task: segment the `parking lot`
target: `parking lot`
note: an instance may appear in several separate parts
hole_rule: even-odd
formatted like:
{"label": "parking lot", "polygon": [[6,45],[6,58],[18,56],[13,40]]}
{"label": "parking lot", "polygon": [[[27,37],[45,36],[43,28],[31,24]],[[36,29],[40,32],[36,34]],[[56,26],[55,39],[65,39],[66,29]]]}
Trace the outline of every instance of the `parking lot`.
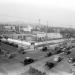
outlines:
{"label": "parking lot", "polygon": [[[56,75],[57,74],[61,75],[59,74],[63,75],[60,73],[64,73],[62,74],[66,75],[64,74],[68,75],[72,75],[72,71],[75,71],[75,67],[68,63],[68,58],[66,57],[75,57],[75,48],[71,49],[72,53],[69,55],[64,55],[63,53],[59,54],[58,55],[62,57],[64,57],[64,59],[60,62],[53,68],[51,70],[47,70],[45,67],[45,63],[48,61],[53,61],[53,60],[55,56],[55,55],[49,57],[45,57],[45,55],[49,52],[51,51],[49,49],[47,52],[43,52],[39,50],[28,52],[25,54],[18,54],[15,58],[11,59],[9,59],[2,57],[0,61],[0,73],[6,74],[9,75],[11,75],[9,74],[14,75],[19,74],[25,72],[23,73],[27,72],[27,71],[30,67],[31,66],[43,72],[47,72],[45,73]],[[25,57],[30,57],[34,59],[36,59],[38,60],[34,62],[34,63],[24,66],[22,62],[24,61]],[[75,45],[75,43],[71,44],[68,45],[72,46],[70,45]]]}

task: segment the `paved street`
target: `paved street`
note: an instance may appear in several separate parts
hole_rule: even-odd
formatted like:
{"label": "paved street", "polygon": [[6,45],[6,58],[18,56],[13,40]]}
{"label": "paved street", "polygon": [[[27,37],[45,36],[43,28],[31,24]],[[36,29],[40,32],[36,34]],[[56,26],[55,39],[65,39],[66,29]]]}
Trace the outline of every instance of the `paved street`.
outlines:
{"label": "paved street", "polygon": [[13,73],[10,75],[15,75],[17,72],[18,74],[22,72],[26,72],[29,68],[31,66],[43,72],[51,73],[55,73],[56,71],[56,73],[61,72],[67,73],[66,74],[71,72],[71,67],[72,69],[71,64],[69,64],[68,65],[67,60],[66,56],[63,60],[63,61],[60,62],[56,65],[58,66],[56,66],[52,69],[50,71],[44,68],[46,67],[44,66],[47,60],[48,61],[52,61],[55,56],[54,54],[54,56],[42,59],[42,60],[36,62],[26,66],[22,65],[24,64],[18,63],[12,63],[0,64],[1,68],[0,66],[0,72],[3,73],[7,74],[6,73],[9,75],[11,74],[9,73]]}
{"label": "paved street", "polygon": [[[53,58],[57,55],[54,55],[50,57],[44,57],[46,54],[47,53],[49,52],[43,52],[39,50],[35,50],[37,51],[27,52],[27,53],[23,55],[24,54],[18,54],[17,57],[16,57],[12,59],[8,59],[3,57],[4,58],[0,57],[0,73],[4,74],[5,75],[14,75],[18,74],[18,75],[24,72],[26,73],[29,69],[30,67],[31,66],[43,72],[49,73],[47,74],[50,75],[48,74],[55,75],[72,75],[73,74],[72,71],[75,71],[75,67],[74,66],[73,67],[71,63],[70,65],[67,61],[69,60],[68,59],[67,57],[69,57],[65,55],[61,53],[61,54],[58,55],[65,58],[60,62],[53,68],[50,70],[46,69],[45,64],[47,61],[53,61]],[[35,59],[39,60],[29,65],[25,66],[20,62],[24,62],[22,61],[26,58],[24,57],[30,57],[34,59]],[[73,57],[75,56],[75,55],[75,48],[71,50],[73,52],[68,56]]]}

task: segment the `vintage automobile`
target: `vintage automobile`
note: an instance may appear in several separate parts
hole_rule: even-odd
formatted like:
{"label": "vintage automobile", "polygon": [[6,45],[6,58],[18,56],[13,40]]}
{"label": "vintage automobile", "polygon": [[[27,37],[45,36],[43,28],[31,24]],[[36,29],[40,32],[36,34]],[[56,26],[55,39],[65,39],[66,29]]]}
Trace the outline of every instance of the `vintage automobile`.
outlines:
{"label": "vintage automobile", "polygon": [[47,48],[46,46],[42,48],[42,51],[45,52],[49,49]]}
{"label": "vintage automobile", "polygon": [[49,53],[47,53],[45,57],[49,57],[53,55],[50,51]]}
{"label": "vintage automobile", "polygon": [[74,63],[75,62],[75,58],[69,58],[68,62],[70,63]]}
{"label": "vintage automobile", "polygon": [[53,69],[51,68],[55,67],[56,64],[52,62],[46,62],[45,67],[48,69]]}
{"label": "vintage automobile", "polygon": [[58,54],[63,53],[61,52],[63,51],[59,50],[55,52],[57,53],[55,54]]}
{"label": "vintage automobile", "polygon": [[66,51],[65,54],[67,55],[71,54],[71,51]]}
{"label": "vintage automobile", "polygon": [[26,65],[33,63],[35,60],[29,57],[26,57],[24,60],[23,64]]}
{"label": "vintage automobile", "polygon": [[62,62],[62,59],[64,59],[59,56],[55,56],[53,60],[54,61],[47,61],[45,65],[47,67],[45,68],[51,69],[57,65],[61,60]]}
{"label": "vintage automobile", "polygon": [[56,55],[53,60],[56,64],[57,63],[61,61],[62,61],[63,58],[58,55]]}

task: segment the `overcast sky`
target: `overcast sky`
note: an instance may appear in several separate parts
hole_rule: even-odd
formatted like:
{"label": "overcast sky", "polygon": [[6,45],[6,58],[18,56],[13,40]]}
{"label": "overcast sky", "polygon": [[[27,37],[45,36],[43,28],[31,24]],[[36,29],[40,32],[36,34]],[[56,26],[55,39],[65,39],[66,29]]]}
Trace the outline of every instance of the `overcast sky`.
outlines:
{"label": "overcast sky", "polygon": [[38,23],[38,19],[40,19],[40,23],[42,24],[46,24],[47,20],[49,24],[49,25],[58,26],[67,26],[65,27],[70,26],[75,27],[74,24],[75,26],[75,0],[0,0],[0,22],[11,22],[15,21],[19,22],[17,21],[22,21],[32,23]]}

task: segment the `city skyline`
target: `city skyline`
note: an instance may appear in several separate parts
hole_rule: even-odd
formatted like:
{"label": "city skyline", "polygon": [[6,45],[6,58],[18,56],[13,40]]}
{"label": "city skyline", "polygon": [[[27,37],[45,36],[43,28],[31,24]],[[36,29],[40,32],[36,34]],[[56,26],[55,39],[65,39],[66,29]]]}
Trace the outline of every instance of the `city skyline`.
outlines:
{"label": "city skyline", "polygon": [[48,24],[52,26],[67,27],[71,27],[75,28],[75,20],[74,22],[75,18],[75,1],[73,0],[0,0],[0,22],[21,22],[34,23],[38,23],[39,18],[40,19],[40,23],[43,24],[44,24],[46,25],[47,23],[48,20]]}

